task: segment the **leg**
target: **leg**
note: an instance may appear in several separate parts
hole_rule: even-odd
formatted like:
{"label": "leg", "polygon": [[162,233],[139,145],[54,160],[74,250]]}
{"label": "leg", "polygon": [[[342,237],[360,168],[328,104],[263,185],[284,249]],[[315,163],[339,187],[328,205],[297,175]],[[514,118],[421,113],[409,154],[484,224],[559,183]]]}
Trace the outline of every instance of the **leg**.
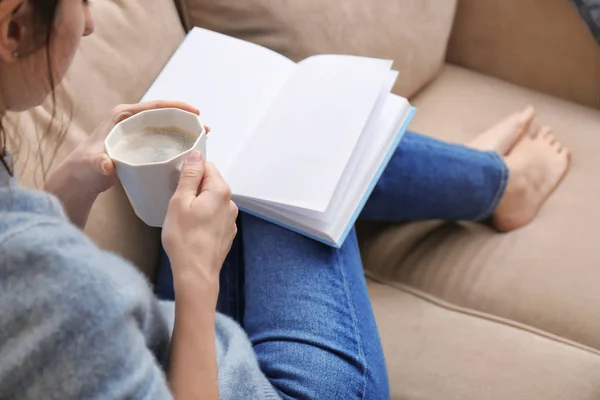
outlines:
{"label": "leg", "polygon": [[368,294],[355,234],[351,233],[341,249],[334,249],[267,222],[242,213],[240,228],[243,244],[243,255],[245,274],[245,301],[243,325],[253,343],[262,371],[285,399],[388,399],[389,395],[386,367],[377,329]]}
{"label": "leg", "polygon": [[[334,249],[267,222],[242,213],[238,221],[239,232],[221,272],[221,286],[217,310],[235,319],[243,326],[253,344],[261,369],[284,399],[389,399],[389,390],[387,372],[378,333],[367,290],[355,233],[351,233],[341,249]],[[164,256],[159,269],[157,291],[159,297],[172,299],[172,279],[169,261]]]}
{"label": "leg", "polygon": [[425,219],[474,220],[486,218],[496,207],[506,187],[508,176],[508,169],[500,156],[508,154],[529,128],[534,116],[534,108],[528,107],[522,111],[508,117],[477,137],[466,146],[444,142],[414,133],[408,132],[393,156],[365,207],[361,218],[394,221]]}
{"label": "leg", "polygon": [[490,216],[498,204],[504,192],[508,178],[508,170],[500,155],[494,152],[483,152],[460,145],[442,142],[435,139],[413,133],[407,132],[386,168],[362,212],[361,218],[368,219],[392,221],[401,221],[427,219],[476,220]]}
{"label": "leg", "polygon": [[526,135],[534,116],[533,107],[528,108],[507,118],[474,139],[465,146],[447,143],[409,132],[399,146],[364,208],[361,217],[367,219],[398,221],[425,219],[478,220],[490,217],[493,225],[501,231],[508,231],[524,226],[533,220],[547,199],[558,185],[568,170],[570,154],[556,139],[548,127],[541,128],[536,135]]}

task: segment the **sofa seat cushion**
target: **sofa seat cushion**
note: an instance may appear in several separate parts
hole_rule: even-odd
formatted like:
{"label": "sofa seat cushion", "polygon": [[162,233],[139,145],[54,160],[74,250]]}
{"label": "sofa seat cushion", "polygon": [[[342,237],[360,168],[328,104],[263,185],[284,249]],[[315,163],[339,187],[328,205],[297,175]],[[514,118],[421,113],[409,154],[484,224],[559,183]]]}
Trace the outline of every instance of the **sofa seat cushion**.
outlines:
{"label": "sofa seat cushion", "polygon": [[513,322],[464,309],[434,298],[412,288],[401,285],[394,287],[370,281],[369,290],[382,338],[391,386],[391,398],[395,400],[409,399],[414,400],[440,399],[449,400],[530,400],[534,399],[555,400],[569,399],[594,400],[600,398],[600,353]]}
{"label": "sofa seat cushion", "polygon": [[[61,88],[57,92],[61,106],[58,110],[57,123],[60,128],[68,128],[62,145],[55,154],[53,146],[44,148],[44,158],[47,162],[56,154],[54,165],[90,134],[103,118],[108,117],[113,107],[119,104],[138,102],[185,36],[173,0],[131,0],[123,2],[102,1],[92,4],[92,12],[96,25],[96,33],[83,39],[81,47]],[[119,253],[133,262],[151,276],[159,253],[159,235],[157,230],[149,228],[135,216],[120,185],[102,195],[96,203],[89,220],[87,233],[103,248]],[[17,162],[17,170],[23,183],[29,186],[41,187],[43,180],[40,171],[40,160],[36,152],[37,134],[44,134],[52,114],[52,107],[47,104],[29,112],[7,116],[9,130],[17,131],[21,141]]]}
{"label": "sofa seat cushion", "polygon": [[263,45],[297,61],[316,54],[349,54],[391,59],[395,61],[394,68],[401,72],[394,91],[407,97],[414,94],[434,77],[442,66],[455,11],[456,0],[373,0],[369,1],[357,0],[243,0],[179,0],[186,21],[190,26],[199,26]]}
{"label": "sofa seat cushion", "polygon": [[[514,321],[596,349],[600,349],[600,258],[599,245],[600,211],[597,206],[600,195],[600,111],[544,95],[457,67],[447,65],[438,79],[413,100],[419,110],[411,129],[449,141],[464,142],[510,113],[530,103],[538,109],[537,124],[550,124],[563,143],[572,149],[572,167],[564,182],[549,200],[535,221],[526,227],[507,234],[499,234],[483,224],[433,221],[408,223],[403,225],[369,224],[362,229],[364,263],[367,269],[380,278],[412,287],[456,305]],[[403,318],[401,312],[385,318]]]}

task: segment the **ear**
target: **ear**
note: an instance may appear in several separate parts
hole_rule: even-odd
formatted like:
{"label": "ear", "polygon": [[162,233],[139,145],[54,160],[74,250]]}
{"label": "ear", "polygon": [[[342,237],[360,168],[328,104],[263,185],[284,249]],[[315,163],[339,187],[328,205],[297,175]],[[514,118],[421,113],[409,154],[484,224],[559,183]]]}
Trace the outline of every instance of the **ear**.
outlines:
{"label": "ear", "polygon": [[19,18],[17,18],[17,14],[23,4],[23,0],[0,0],[0,60],[6,63],[12,63],[15,59],[15,55],[21,44],[24,34],[24,26]]}

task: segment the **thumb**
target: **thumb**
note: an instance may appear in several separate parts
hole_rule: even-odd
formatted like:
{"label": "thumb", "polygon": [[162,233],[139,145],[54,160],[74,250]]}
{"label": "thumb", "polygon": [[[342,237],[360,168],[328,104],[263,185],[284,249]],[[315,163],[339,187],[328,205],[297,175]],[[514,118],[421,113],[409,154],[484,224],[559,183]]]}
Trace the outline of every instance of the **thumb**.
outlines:
{"label": "thumb", "polygon": [[113,176],[115,173],[115,166],[112,160],[106,154],[102,154],[99,158],[98,163],[100,170],[101,173],[106,176]]}
{"label": "thumb", "polygon": [[201,152],[197,151],[192,151],[187,157],[187,158],[183,165],[180,176],[176,192],[184,196],[194,198],[197,196],[201,182],[204,176],[205,170],[205,163]]}

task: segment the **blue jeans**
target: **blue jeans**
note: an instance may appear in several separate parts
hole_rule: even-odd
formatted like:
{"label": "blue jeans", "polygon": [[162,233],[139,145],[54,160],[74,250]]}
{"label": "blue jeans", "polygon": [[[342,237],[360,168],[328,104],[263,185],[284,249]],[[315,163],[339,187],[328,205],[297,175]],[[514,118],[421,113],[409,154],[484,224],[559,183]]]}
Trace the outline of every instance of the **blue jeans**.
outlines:
{"label": "blue jeans", "polygon": [[[239,219],[239,233],[224,264],[221,275],[221,289],[217,309],[238,321],[247,333],[254,347],[262,371],[284,399],[388,399],[390,395],[384,357],[366,285],[355,232],[351,232],[341,249],[332,248],[275,225],[242,213]],[[407,132],[361,214],[364,219],[399,221],[431,219],[481,220],[492,214],[503,194],[509,173],[500,156],[490,152],[482,152]],[[170,267],[166,255],[159,269],[157,292],[159,297],[173,299],[173,287]]]}

